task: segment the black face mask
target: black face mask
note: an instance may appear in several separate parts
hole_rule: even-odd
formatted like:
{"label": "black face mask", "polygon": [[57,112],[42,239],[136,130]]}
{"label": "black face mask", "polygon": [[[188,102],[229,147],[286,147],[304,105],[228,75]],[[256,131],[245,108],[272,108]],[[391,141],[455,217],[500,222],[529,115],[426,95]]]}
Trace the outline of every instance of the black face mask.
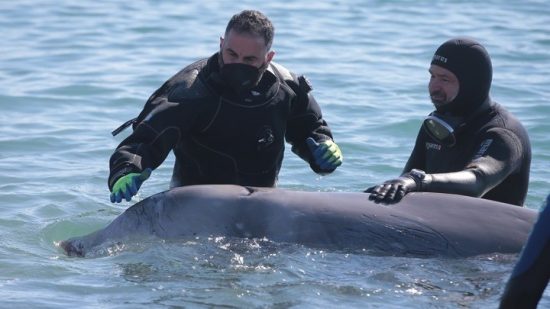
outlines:
{"label": "black face mask", "polygon": [[222,80],[231,88],[238,94],[240,94],[255,87],[261,79],[267,67],[267,63],[263,64],[260,68],[250,65],[239,63],[233,63],[229,64],[223,64],[220,69],[220,75]]}

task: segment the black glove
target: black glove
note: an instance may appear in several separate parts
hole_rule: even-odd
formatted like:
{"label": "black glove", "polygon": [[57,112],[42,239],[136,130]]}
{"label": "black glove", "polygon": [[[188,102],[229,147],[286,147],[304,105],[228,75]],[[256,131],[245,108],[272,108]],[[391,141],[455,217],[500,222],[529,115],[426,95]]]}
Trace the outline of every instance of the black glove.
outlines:
{"label": "black glove", "polygon": [[423,181],[425,177],[425,173],[420,170],[413,169],[412,171],[403,175],[396,179],[389,180],[380,185],[374,186],[367,189],[363,192],[370,193],[369,199],[374,201],[376,203],[390,204],[399,202],[407,193],[415,191],[421,191],[423,186]]}

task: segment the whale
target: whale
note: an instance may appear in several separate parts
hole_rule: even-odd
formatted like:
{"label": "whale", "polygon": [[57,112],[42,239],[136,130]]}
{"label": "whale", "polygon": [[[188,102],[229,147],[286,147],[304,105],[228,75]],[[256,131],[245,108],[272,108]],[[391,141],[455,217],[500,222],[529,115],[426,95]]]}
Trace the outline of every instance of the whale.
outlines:
{"label": "whale", "polygon": [[358,192],[314,192],[275,188],[262,188],[233,185],[194,185],[175,188],[155,194],[140,201],[127,209],[105,227],[89,234],[60,241],[59,245],[68,256],[84,257],[100,248],[150,237],[167,240],[217,236],[266,239],[273,242],[299,244],[308,247],[351,252],[369,252],[388,255],[430,257],[436,256],[453,257],[466,257],[496,253],[519,253],[522,248],[537,217],[537,212],[531,209],[479,198],[441,193],[415,192],[408,194],[398,203],[390,205],[377,204],[369,200],[367,194]]}

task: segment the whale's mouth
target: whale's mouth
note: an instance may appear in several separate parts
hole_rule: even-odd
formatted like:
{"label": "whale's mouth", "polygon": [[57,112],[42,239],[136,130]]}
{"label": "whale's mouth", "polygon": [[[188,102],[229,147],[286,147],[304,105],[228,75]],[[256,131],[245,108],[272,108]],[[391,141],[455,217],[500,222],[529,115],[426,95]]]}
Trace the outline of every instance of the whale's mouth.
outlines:
{"label": "whale's mouth", "polygon": [[65,251],[68,256],[83,257],[85,256],[84,247],[81,242],[77,241],[73,241],[69,240],[62,241],[59,243],[59,247],[60,247]]}

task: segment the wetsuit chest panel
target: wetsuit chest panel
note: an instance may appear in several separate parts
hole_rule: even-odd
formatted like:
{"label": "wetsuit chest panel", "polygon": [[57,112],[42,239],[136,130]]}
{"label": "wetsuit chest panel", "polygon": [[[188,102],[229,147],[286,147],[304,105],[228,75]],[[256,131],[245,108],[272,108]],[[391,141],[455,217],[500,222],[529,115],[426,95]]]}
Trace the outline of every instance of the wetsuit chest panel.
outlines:
{"label": "wetsuit chest panel", "polygon": [[231,103],[222,99],[217,113],[207,129],[195,136],[195,141],[207,147],[212,151],[232,158],[237,166],[239,171],[247,173],[256,173],[273,167],[284,147],[284,137],[286,125],[286,120],[289,108],[287,104],[274,100],[261,106],[248,107]]}
{"label": "wetsuit chest panel", "polygon": [[475,144],[474,137],[469,138],[468,135],[461,136],[462,141],[454,146],[453,147],[449,147],[439,144],[428,138],[426,144],[426,173],[444,173],[454,171],[459,171],[465,168],[468,163],[472,160],[474,151]]}
{"label": "wetsuit chest panel", "polygon": [[183,138],[183,143],[179,148],[181,156],[183,184],[200,183],[232,183],[244,185],[267,186],[273,186],[283,158],[286,127],[290,109],[290,98],[284,91],[279,93],[263,104],[248,107],[245,103],[239,104],[220,98],[216,105],[216,111],[201,131],[195,131]]}
{"label": "wetsuit chest panel", "polygon": [[462,170],[474,159],[479,150],[485,136],[490,128],[495,126],[494,122],[495,116],[491,113],[486,116],[480,117],[474,122],[469,123],[468,127],[462,128],[461,132],[456,134],[456,143],[451,148],[440,144],[428,135],[425,130],[423,131],[426,144],[426,173],[443,173],[454,172]]}

